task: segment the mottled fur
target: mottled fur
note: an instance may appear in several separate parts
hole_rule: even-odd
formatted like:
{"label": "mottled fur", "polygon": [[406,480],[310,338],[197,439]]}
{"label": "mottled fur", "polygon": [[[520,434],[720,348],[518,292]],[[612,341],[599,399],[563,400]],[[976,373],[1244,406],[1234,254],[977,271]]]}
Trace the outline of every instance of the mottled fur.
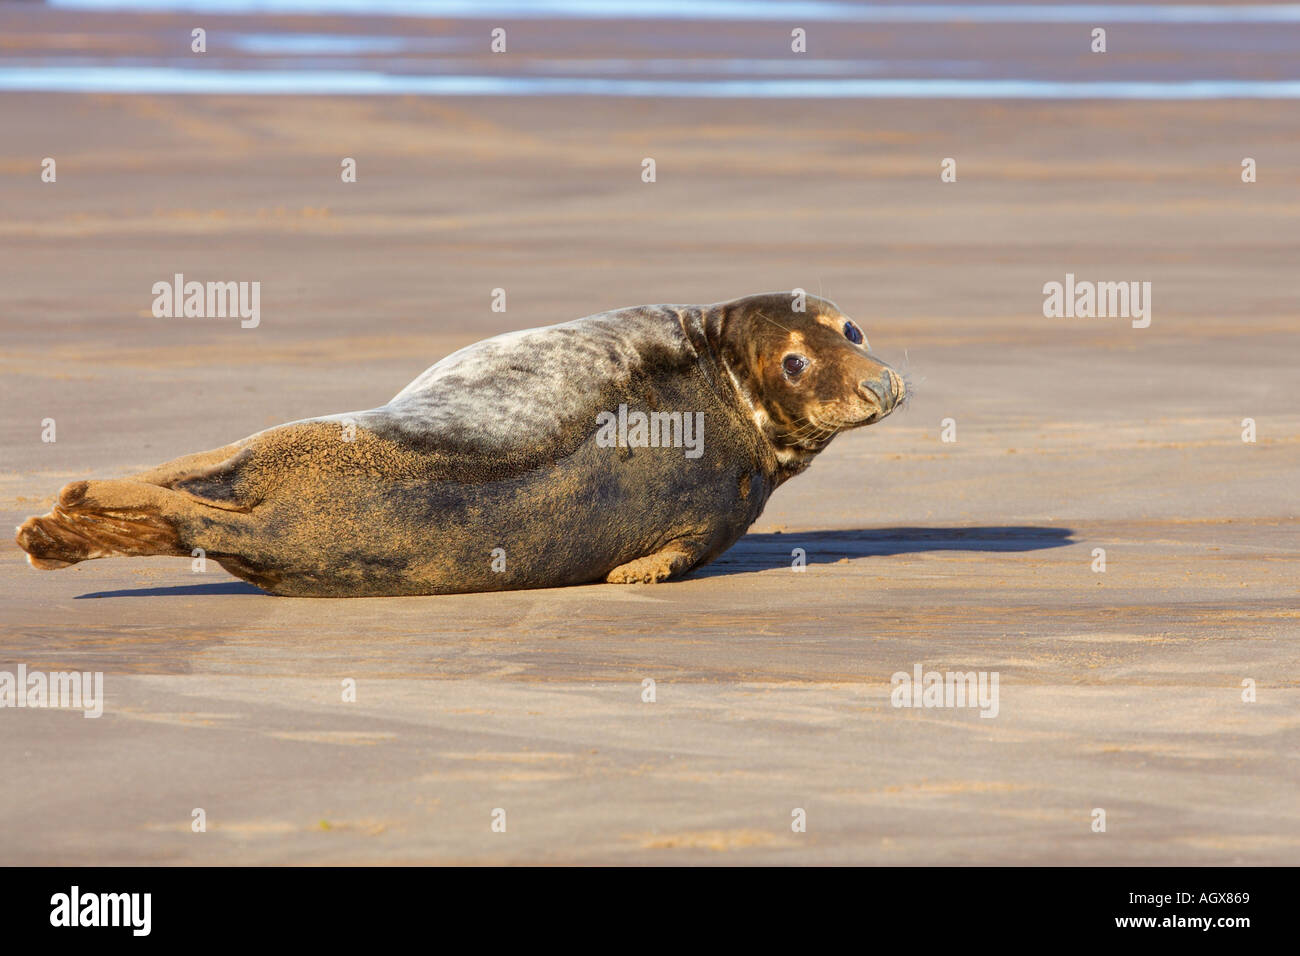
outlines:
{"label": "mottled fur", "polygon": [[[707,306],[648,306],[613,311],[546,328],[510,333],[469,346],[435,364],[381,408],[285,424],[214,451],[187,456],[126,480],[76,482],[64,488],[53,511],[25,522],[17,537],[35,567],[56,568],[92,558],[119,555],[188,555],[198,547],[232,573],[278,595],[318,596],[426,594],[558,586],[599,581],[654,582],[685,573],[729,548],[757,518],[775,486],[802,470],[839,430],[878,420],[903,396],[895,374],[843,335],[844,318],[831,303],[809,297],[806,312],[794,312],[787,294],[771,294]],[[633,409],[704,412],[704,453],[692,460],[678,448],[599,447],[596,416],[623,403]],[[794,378],[782,370],[782,359],[793,350],[810,357],[811,368]],[[492,561],[495,548],[504,551],[504,571]]]}

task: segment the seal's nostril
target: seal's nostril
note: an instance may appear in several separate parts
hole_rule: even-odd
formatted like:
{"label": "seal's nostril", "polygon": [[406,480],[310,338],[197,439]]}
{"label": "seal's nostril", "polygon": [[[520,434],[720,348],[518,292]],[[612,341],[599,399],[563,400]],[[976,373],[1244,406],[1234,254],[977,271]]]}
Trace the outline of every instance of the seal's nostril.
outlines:
{"label": "seal's nostril", "polygon": [[865,397],[872,398],[879,404],[882,412],[889,412],[902,400],[903,386],[901,379],[892,369],[882,368],[877,378],[864,380],[859,383],[859,390]]}
{"label": "seal's nostril", "polygon": [[890,400],[887,396],[888,392],[882,386],[880,382],[872,380],[864,380],[859,383],[859,391],[863,396],[873,400],[883,408],[890,404]]}

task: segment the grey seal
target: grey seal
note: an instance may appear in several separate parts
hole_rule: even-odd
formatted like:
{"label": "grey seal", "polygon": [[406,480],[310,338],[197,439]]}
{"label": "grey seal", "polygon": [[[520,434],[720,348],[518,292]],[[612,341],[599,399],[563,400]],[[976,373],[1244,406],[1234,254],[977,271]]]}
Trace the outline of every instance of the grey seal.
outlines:
{"label": "grey seal", "polygon": [[772,292],[709,305],[653,305],[614,310],[543,328],[507,333],[466,347],[434,364],[387,403],[375,409],[298,421],[269,429],[219,449],[183,457],[127,479],[76,481],[63,488],[51,513],[25,521],[16,537],[34,567],[52,569],[103,556],[191,555],[198,548],[231,573],[273,594],[295,596],[412,595],[550,587],[597,582],[652,583],[678,577],[718,556],[744,534],[778,486],[803,470],[842,431],[875,423],[893,411],[906,395],[901,376],[873,355],[859,326],[825,299]]}

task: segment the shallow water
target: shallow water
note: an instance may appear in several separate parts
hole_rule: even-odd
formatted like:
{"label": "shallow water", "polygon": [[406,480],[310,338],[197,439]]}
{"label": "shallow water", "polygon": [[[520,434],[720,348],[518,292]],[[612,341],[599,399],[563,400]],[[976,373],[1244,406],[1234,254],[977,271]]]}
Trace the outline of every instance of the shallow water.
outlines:
{"label": "shallow water", "polygon": [[[1300,4],[863,4],[833,0],[698,0],[540,0],[536,2],[441,0],[55,0],[50,5],[7,7],[0,27],[7,42],[0,49],[0,91],[172,94],[363,95],[809,99],[1201,100],[1300,99]],[[498,25],[510,28],[507,55],[491,54],[488,34]],[[1098,24],[1109,29],[1109,53],[1090,53],[1091,31]],[[808,53],[791,52],[790,30],[806,24]],[[201,25],[206,31],[206,52],[190,52],[190,31]]]}
{"label": "shallow water", "polygon": [[690,80],[470,75],[414,75],[355,70],[222,70],[151,66],[43,66],[0,68],[0,91],[140,93],[496,96],[618,96],[631,97],[821,99],[829,98],[1098,99],[1201,100],[1243,98],[1300,99],[1300,80],[1073,81],[944,78],[896,79],[847,78]]}
{"label": "shallow water", "polygon": [[514,19],[703,20],[914,23],[945,23],[957,21],[980,23],[1171,23],[1198,24],[1229,23],[1300,23],[1300,4],[1211,5],[1171,4],[866,4],[812,0],[618,0],[486,0],[232,0],[50,0],[53,6],[103,10],[198,11],[211,13],[344,15],[477,18],[509,17]]}

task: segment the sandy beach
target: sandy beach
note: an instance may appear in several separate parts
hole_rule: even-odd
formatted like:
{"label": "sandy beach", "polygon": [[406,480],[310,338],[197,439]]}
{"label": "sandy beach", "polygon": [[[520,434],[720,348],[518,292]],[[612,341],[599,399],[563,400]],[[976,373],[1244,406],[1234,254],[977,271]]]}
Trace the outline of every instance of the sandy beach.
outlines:
{"label": "sandy beach", "polygon": [[[808,471],[778,491],[749,535],[718,562],[675,583],[422,598],[323,600],[272,598],[210,566],[200,575],[183,559],[93,561],[51,574],[32,570],[8,534],[0,543],[0,670],[103,671],[105,711],[0,710],[0,863],[1293,864],[1300,862],[1300,609],[1298,582],[1300,99],[1122,100],[520,96],[342,96],[0,91],[1,510],[10,527],[47,508],[68,480],[120,476],[290,420],[380,405],[435,360],[480,338],[643,302],[706,302],[797,286],[834,300],[914,386],[909,406],[878,425],[839,437]],[[819,55],[988,60],[1077,78],[1096,74],[1085,52],[1061,59],[1061,26],[966,27],[858,24],[818,34]],[[511,44],[550,59],[739,56],[789,29],[759,23],[617,29],[606,23],[512,23]],[[1,4],[0,64],[111,49],[164,58],[157,44],[188,43],[189,15],[89,13]],[[1111,35],[1137,77],[1166,57],[1173,75],[1285,78],[1284,46],[1227,44],[1198,60],[1199,41],[1152,48],[1155,26]],[[351,33],[444,39],[451,55],[487,61],[484,22],[209,17],[209,31]],[[261,322],[154,318],[150,286],[173,275],[261,281]],[[1044,318],[1042,287],[1065,277],[1152,283],[1150,327],[1121,318]],[[999,712],[891,707],[891,674],[922,669],[1000,674]],[[1242,158],[1257,160],[1258,182],[1241,181]],[[57,160],[57,182],[41,181],[42,158]],[[342,159],[356,159],[357,182],[341,182]]]}

